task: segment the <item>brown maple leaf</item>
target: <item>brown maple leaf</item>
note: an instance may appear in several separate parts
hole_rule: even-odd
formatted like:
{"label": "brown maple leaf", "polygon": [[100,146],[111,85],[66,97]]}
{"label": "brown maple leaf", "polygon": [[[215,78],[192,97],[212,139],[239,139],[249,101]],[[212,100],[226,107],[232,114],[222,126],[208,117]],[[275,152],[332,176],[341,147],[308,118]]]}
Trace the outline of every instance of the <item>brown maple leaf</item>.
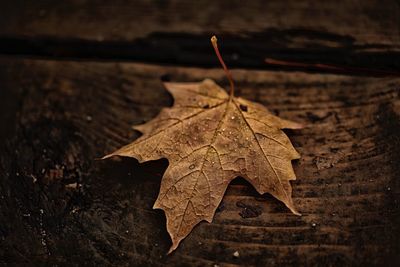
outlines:
{"label": "brown maple leaf", "polygon": [[136,158],[140,162],[168,158],[169,165],[163,177],[159,194],[153,208],[164,210],[167,220],[167,228],[172,240],[171,252],[176,249],[181,240],[187,236],[196,224],[203,220],[211,222],[215,212],[223,197],[228,185],[234,178],[241,176],[251,183],[260,194],[269,193],[281,201],[295,214],[299,215],[294,206],[291,196],[291,186],[289,181],[296,178],[290,161],[300,157],[281,128],[298,129],[301,125],[272,115],[264,106],[233,95],[233,84],[230,74],[222,60],[215,43],[213,45],[231,83],[231,93],[229,94],[210,79],[195,83],[165,83],[165,87],[173,95],[174,103],[172,107],[162,109],[156,118],[144,124],[133,127],[144,134],[137,140],[104,157],[105,158],[116,155]]}

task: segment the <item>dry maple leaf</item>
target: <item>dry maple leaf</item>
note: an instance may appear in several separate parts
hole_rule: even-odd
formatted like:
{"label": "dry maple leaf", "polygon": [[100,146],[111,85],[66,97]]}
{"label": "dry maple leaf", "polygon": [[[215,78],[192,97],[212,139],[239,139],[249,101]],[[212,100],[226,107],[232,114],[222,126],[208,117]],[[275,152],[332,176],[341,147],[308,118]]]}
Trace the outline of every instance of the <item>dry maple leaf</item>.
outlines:
{"label": "dry maple leaf", "polygon": [[214,39],[213,45],[231,83],[231,93],[229,94],[210,79],[195,83],[165,83],[165,87],[173,95],[174,103],[172,107],[162,109],[156,118],[144,124],[133,127],[144,134],[141,137],[104,158],[116,155],[136,158],[140,162],[168,158],[169,165],[163,177],[159,194],[153,208],[164,210],[167,220],[167,228],[172,240],[171,252],[176,249],[181,240],[187,236],[196,224],[203,220],[211,222],[217,208],[220,203],[229,183],[236,177],[241,176],[251,183],[260,194],[269,193],[281,201],[295,214],[299,215],[294,206],[291,196],[291,186],[289,181],[296,178],[290,161],[300,157],[281,128],[298,129],[301,125],[272,115],[263,105],[233,96],[233,83],[230,74],[221,58]]}

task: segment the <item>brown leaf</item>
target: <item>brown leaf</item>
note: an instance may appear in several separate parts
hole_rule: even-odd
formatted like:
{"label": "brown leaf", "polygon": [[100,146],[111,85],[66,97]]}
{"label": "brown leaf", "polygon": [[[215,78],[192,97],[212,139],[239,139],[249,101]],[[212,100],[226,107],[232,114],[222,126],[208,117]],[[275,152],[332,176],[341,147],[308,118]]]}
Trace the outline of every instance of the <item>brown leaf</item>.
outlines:
{"label": "brown leaf", "polygon": [[173,243],[170,252],[176,249],[181,240],[187,236],[196,224],[203,220],[211,222],[215,212],[231,180],[238,176],[243,177],[253,185],[260,194],[269,193],[281,201],[295,214],[299,215],[294,206],[291,196],[291,186],[289,181],[296,178],[290,161],[300,157],[285,134],[280,130],[284,128],[299,129],[302,125],[275,117],[262,105],[229,95],[212,80],[207,79],[199,83],[165,83],[166,88],[173,96],[175,101],[173,107],[163,109],[156,118],[142,125],[133,127],[144,134],[132,143],[123,147],[105,158],[116,155],[136,158],[141,162],[166,158],[170,161],[162,180],[159,194],[153,208],[164,210],[167,220],[167,228]]}

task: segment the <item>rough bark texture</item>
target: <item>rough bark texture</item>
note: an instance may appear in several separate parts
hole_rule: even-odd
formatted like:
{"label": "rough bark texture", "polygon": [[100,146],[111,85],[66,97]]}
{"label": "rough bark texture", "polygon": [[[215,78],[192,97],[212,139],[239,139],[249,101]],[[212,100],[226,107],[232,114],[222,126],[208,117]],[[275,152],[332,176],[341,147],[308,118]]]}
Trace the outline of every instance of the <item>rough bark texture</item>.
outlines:
{"label": "rough bark texture", "polygon": [[[400,121],[400,77],[371,78],[369,69],[399,71],[399,1],[346,1],[339,5],[336,1],[290,1],[285,4],[273,1],[253,2],[245,7],[240,3],[206,1],[194,6],[172,1],[160,2],[158,7],[144,3],[108,5],[96,5],[91,1],[69,1],[58,4],[43,1],[27,4],[1,4],[0,37],[0,111],[0,264],[78,266],[84,265],[109,266],[214,266],[256,265],[261,266],[350,266],[394,266],[400,264],[400,181]],[[302,158],[294,163],[297,180],[292,183],[294,203],[303,217],[293,216],[283,204],[268,195],[260,196],[242,179],[238,178],[231,183],[212,223],[200,223],[172,256],[165,255],[171,243],[166,231],[164,213],[152,209],[160,187],[160,179],[168,164],[166,160],[139,164],[133,159],[95,160],[140,136],[130,126],[155,118],[162,107],[172,105],[172,99],[160,81],[186,82],[211,78],[221,85],[228,85],[208,42],[209,32],[230,34],[221,44],[222,53],[226,53],[229,64],[243,68],[233,71],[237,86],[237,95],[262,104],[279,116],[308,125],[303,130],[287,133]],[[319,63],[334,63],[366,68],[356,72],[357,76],[265,70],[264,57]],[[95,62],[90,60],[108,58],[108,62]],[[135,59],[142,63],[123,62]]]}

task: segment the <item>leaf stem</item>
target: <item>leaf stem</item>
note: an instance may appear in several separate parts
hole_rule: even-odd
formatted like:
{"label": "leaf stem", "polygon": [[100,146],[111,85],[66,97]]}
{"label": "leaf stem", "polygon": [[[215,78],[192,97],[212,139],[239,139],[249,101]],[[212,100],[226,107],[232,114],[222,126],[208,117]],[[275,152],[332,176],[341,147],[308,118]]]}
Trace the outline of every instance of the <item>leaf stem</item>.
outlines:
{"label": "leaf stem", "polygon": [[217,38],[214,34],[211,38],[211,42],[215,52],[223,68],[228,79],[230,83],[230,93],[229,91],[231,98],[234,94],[234,84],[232,76],[223,59],[219,51],[217,43]]}

